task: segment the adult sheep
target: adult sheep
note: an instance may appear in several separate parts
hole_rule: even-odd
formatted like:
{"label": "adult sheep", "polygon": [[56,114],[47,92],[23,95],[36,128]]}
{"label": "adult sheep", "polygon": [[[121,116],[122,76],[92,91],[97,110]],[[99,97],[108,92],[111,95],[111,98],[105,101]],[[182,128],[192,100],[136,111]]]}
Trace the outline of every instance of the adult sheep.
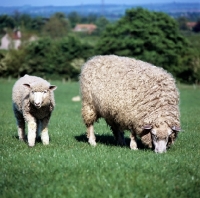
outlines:
{"label": "adult sheep", "polygon": [[144,144],[150,148],[155,147],[155,152],[161,153],[166,151],[167,147],[172,144],[177,136],[177,132],[180,131],[179,93],[176,87],[174,78],[163,69],[142,61],[126,57],[121,57],[114,55],[106,55],[104,56],[96,56],[87,61],[82,68],[80,77],[80,81],[82,100],[82,114],[83,120],[87,128],[87,134],[88,140],[91,145],[96,146],[93,123],[102,117],[110,127],[116,139],[121,145],[125,145],[124,136],[124,130],[130,130],[131,132],[130,138],[131,138],[130,149],[137,150],[136,136],[139,136]]}
{"label": "adult sheep", "polygon": [[48,145],[49,143],[48,124],[53,110],[55,105],[54,94],[53,92],[57,87],[53,85],[50,85],[50,83],[39,77],[26,75],[22,77],[14,84],[12,92],[13,110],[16,118],[18,130],[18,135],[20,140],[25,140],[25,121],[27,122],[28,128],[28,144],[31,148],[35,145],[35,141],[36,135],[38,136],[41,130],[41,140],[44,145]]}

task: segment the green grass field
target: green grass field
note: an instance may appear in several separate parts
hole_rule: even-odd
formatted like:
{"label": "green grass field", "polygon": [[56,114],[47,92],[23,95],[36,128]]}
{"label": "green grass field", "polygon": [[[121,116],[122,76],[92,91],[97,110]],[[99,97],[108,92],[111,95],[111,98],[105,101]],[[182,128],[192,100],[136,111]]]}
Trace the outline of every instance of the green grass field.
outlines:
{"label": "green grass field", "polygon": [[[132,197],[136,198],[145,197],[153,198],[180,197],[200,198],[200,88],[180,84],[181,102],[180,106],[181,112],[181,120],[183,132],[180,133],[175,145],[164,154],[156,154],[151,150],[147,150],[141,149],[137,151],[132,151],[128,147],[121,147],[117,146],[111,133],[103,120],[95,124],[95,128],[98,145],[94,148],[87,143],[85,132],[86,130],[81,118],[81,102],[72,102],[71,98],[79,94],[79,84],[75,82],[67,83],[56,81],[50,83],[55,84],[59,87],[55,92],[56,107],[52,115],[49,127],[50,139],[50,145],[44,147],[41,142],[37,142],[34,148],[29,148],[26,143],[20,142],[17,138],[17,133],[16,122],[12,111],[11,100],[11,93],[14,80],[0,79],[0,134],[1,138],[0,151],[0,198],[31,197],[41,197],[56,198],[61,197],[84,198],[113,198]],[[126,132],[126,141],[129,142],[129,132]]]}

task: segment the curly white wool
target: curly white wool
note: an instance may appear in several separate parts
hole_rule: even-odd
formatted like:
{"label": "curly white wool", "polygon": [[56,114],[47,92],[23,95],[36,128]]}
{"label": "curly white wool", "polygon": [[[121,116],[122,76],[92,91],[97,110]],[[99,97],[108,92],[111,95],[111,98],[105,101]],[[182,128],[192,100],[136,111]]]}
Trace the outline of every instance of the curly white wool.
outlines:
{"label": "curly white wool", "polygon": [[50,144],[49,143],[48,124],[53,110],[55,105],[54,94],[53,92],[57,87],[53,85],[50,85],[50,83],[43,79],[35,76],[26,75],[15,82],[12,92],[13,111],[16,118],[18,130],[18,135],[20,140],[25,140],[25,122],[27,122],[28,128],[28,145],[31,147],[35,145],[36,134],[38,136],[41,130],[41,139],[44,145]]}
{"label": "curly white wool", "polygon": [[[166,151],[167,143],[173,142],[176,136],[173,134],[180,130],[179,93],[176,87],[174,77],[161,68],[142,61],[131,58],[121,57],[114,55],[107,55],[103,56],[95,56],[85,63],[81,70],[80,81],[82,100],[82,114],[83,120],[87,128],[87,137],[88,135],[90,145],[96,145],[93,125],[100,117],[104,118],[111,129],[115,137],[120,144],[125,144],[123,137],[123,130],[131,130],[131,141],[130,145],[131,149],[137,149],[137,145],[135,140],[136,136],[140,136],[144,144],[151,148],[152,146],[152,136],[155,148],[155,152],[161,153]],[[158,140],[166,140],[160,144],[161,141],[155,142]]]}

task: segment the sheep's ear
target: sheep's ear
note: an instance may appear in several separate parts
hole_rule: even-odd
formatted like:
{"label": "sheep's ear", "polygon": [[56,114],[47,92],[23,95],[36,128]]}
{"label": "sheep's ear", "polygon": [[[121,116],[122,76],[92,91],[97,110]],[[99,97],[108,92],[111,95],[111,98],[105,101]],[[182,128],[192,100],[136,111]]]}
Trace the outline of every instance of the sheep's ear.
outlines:
{"label": "sheep's ear", "polygon": [[174,127],[170,128],[174,131],[180,132],[181,130],[181,128],[176,126],[172,126]]}
{"label": "sheep's ear", "polygon": [[53,85],[50,85],[49,87],[50,91],[51,89],[52,91],[57,89],[57,86]]}
{"label": "sheep's ear", "polygon": [[22,84],[25,86],[29,88],[30,88],[30,84]]}
{"label": "sheep's ear", "polygon": [[152,129],[152,126],[150,125],[145,125],[144,124],[143,129],[148,130]]}

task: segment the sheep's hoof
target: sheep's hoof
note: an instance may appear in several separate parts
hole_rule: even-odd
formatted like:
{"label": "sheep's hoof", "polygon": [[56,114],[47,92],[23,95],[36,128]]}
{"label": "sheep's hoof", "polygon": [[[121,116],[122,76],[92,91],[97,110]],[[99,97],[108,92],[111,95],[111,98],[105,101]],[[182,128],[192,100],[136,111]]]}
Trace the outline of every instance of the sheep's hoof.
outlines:
{"label": "sheep's hoof", "polygon": [[126,146],[126,142],[124,141],[117,141],[117,144],[123,147],[124,146]]}
{"label": "sheep's hoof", "polygon": [[20,141],[25,142],[26,141],[25,138],[19,138]]}
{"label": "sheep's hoof", "polygon": [[131,141],[130,144],[130,149],[133,150],[138,150],[137,145],[138,144],[134,141]]}
{"label": "sheep's hoof", "polygon": [[43,145],[47,146],[48,145],[50,144],[46,142],[44,143],[43,141]]}
{"label": "sheep's hoof", "polygon": [[35,144],[28,144],[29,148],[31,148],[35,146]]}
{"label": "sheep's hoof", "polygon": [[46,140],[42,139],[42,144],[45,145],[49,145],[49,140],[48,139]]}
{"label": "sheep's hoof", "polygon": [[131,148],[131,150],[138,150],[138,148]]}
{"label": "sheep's hoof", "polygon": [[95,140],[90,140],[88,141],[90,145],[95,146],[97,145]]}
{"label": "sheep's hoof", "polygon": [[130,145],[130,149],[133,150],[138,150],[138,149],[136,145]]}

